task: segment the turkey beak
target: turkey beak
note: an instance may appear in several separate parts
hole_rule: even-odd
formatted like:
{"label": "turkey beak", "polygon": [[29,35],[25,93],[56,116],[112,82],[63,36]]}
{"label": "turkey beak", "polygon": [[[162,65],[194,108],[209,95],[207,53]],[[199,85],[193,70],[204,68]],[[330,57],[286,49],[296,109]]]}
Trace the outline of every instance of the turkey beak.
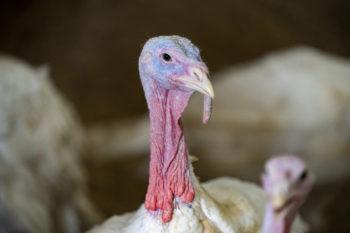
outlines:
{"label": "turkey beak", "polygon": [[190,66],[188,69],[188,74],[183,76],[177,77],[177,79],[178,85],[186,89],[187,89],[200,92],[200,93],[204,94],[204,97],[203,122],[206,123],[209,121],[211,114],[211,110],[212,100],[214,97],[214,92],[213,87],[209,79],[208,69],[203,65],[199,66],[197,65],[193,65],[195,66]]}
{"label": "turkey beak", "polygon": [[186,89],[197,91],[211,98],[214,98],[214,91],[211,83],[208,77],[208,72],[206,67],[202,66],[190,66],[186,75],[181,76],[176,78],[176,83],[177,81],[178,85]]}
{"label": "turkey beak", "polygon": [[290,204],[291,204],[291,197],[288,184],[281,184],[277,186],[276,186],[274,190],[273,189],[272,200],[272,206],[275,212],[279,212],[281,211]]}

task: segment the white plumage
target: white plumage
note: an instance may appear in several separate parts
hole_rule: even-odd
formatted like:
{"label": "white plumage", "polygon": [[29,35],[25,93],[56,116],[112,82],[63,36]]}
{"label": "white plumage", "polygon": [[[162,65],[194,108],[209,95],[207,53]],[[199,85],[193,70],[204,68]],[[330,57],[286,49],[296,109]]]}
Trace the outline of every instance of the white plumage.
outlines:
{"label": "white plumage", "polygon": [[25,232],[41,233],[60,232],[70,233],[81,232],[83,226],[93,224],[98,216],[92,204],[85,194],[84,175],[80,163],[80,155],[84,139],[82,129],[71,106],[57,91],[50,81],[47,66],[36,69],[16,59],[4,56],[0,58],[0,191],[0,217],[0,232],[7,232],[14,227],[19,228]]}
{"label": "white plumage", "polygon": [[[94,228],[88,233],[247,233],[260,233],[263,217],[265,205],[265,195],[262,189],[251,183],[241,181],[237,179],[225,177],[212,180],[201,185],[192,173],[196,191],[195,199],[191,206],[183,204],[176,203],[173,218],[171,222],[167,224],[163,223],[159,215],[154,215],[146,210],[143,205],[135,213],[129,213],[119,216],[114,216],[101,225]],[[307,226],[297,217],[292,229],[292,233],[301,233],[306,232]]]}

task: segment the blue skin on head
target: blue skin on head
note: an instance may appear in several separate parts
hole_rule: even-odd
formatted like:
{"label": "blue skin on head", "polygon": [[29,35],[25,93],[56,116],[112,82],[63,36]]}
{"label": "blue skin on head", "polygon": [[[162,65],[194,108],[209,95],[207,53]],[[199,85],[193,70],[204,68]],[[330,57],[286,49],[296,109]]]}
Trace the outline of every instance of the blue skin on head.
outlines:
{"label": "blue skin on head", "polygon": [[[177,36],[161,36],[150,39],[145,45],[141,54],[139,63],[141,76],[150,76],[154,79],[164,88],[169,89],[173,89],[177,87],[174,84],[172,78],[186,74],[188,66],[192,65],[197,63],[205,66],[200,56],[199,49],[191,43],[188,39]],[[165,53],[171,56],[171,61],[165,61],[162,56]]]}
{"label": "blue skin on head", "polygon": [[[191,94],[195,91],[197,91],[204,94],[204,103],[203,122],[205,123],[209,120],[211,111],[211,99],[214,98],[214,92],[210,81],[208,77],[209,72],[207,67],[200,57],[199,49],[191,43],[188,39],[178,36],[161,36],[159,37],[151,38],[145,44],[139,59],[139,71],[145,94],[148,104],[150,104],[150,100],[153,94],[162,90],[177,91],[184,92],[184,97],[187,98],[186,95]],[[181,98],[181,94],[179,96],[175,98]]]}

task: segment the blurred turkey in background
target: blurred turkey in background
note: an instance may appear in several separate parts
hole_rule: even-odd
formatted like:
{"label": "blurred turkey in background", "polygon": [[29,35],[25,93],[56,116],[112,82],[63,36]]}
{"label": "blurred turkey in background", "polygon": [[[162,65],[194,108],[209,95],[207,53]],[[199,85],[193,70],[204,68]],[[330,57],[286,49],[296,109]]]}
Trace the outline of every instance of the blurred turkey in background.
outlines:
{"label": "blurred turkey in background", "polygon": [[34,68],[21,61],[5,56],[0,56],[0,162],[0,232],[65,232],[72,233],[79,232],[95,223],[99,220],[99,214],[87,196],[84,172],[81,165],[81,154],[85,136],[75,112],[68,103],[52,85],[49,75],[48,66]]}
{"label": "blurred turkey in background", "polygon": [[[350,172],[349,98],[350,4],[346,0],[306,1],[302,0],[283,2],[277,0],[219,1],[144,1],[78,0],[72,1],[14,0],[0,3],[0,52],[16,56],[39,68],[35,68],[13,58],[2,57],[0,75],[0,97],[1,172],[0,223],[1,227],[16,227],[11,232],[66,232],[67,223],[71,233],[96,220],[94,204],[107,216],[136,209],[143,201],[147,185],[148,165],[148,129],[145,103],[137,71],[137,60],[142,44],[151,36],[163,34],[179,34],[187,37],[200,46],[202,55],[211,72],[216,95],[212,120],[205,126],[201,124],[201,101],[198,95],[191,102],[185,121],[187,138],[191,153],[200,159],[193,165],[202,181],[219,176],[229,175],[258,182],[264,162],[271,153],[293,152],[304,156],[317,176],[317,183],[303,210],[306,220],[311,223],[313,232],[350,232],[349,216]],[[72,106],[65,99],[73,103],[85,129],[81,125]],[[82,217],[80,207],[86,208],[89,217]],[[58,88],[67,98],[62,97],[53,86]],[[49,76],[47,66],[42,64],[49,64],[51,71]]]}

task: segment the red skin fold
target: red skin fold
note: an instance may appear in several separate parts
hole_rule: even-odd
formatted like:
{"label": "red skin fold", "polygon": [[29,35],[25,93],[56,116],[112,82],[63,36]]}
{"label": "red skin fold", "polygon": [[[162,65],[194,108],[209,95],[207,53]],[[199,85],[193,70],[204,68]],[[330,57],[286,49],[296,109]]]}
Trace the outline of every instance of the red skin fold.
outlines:
{"label": "red skin fold", "polygon": [[152,88],[153,90],[149,100],[150,122],[150,138],[151,142],[150,169],[149,184],[146,196],[145,205],[146,209],[153,211],[161,211],[163,223],[169,222],[172,218],[174,207],[174,199],[178,198],[181,202],[190,204],[193,200],[195,195],[189,171],[188,151],[184,137],[181,116],[188,103],[190,97],[192,93],[175,90],[167,90],[159,87],[153,82]]}

